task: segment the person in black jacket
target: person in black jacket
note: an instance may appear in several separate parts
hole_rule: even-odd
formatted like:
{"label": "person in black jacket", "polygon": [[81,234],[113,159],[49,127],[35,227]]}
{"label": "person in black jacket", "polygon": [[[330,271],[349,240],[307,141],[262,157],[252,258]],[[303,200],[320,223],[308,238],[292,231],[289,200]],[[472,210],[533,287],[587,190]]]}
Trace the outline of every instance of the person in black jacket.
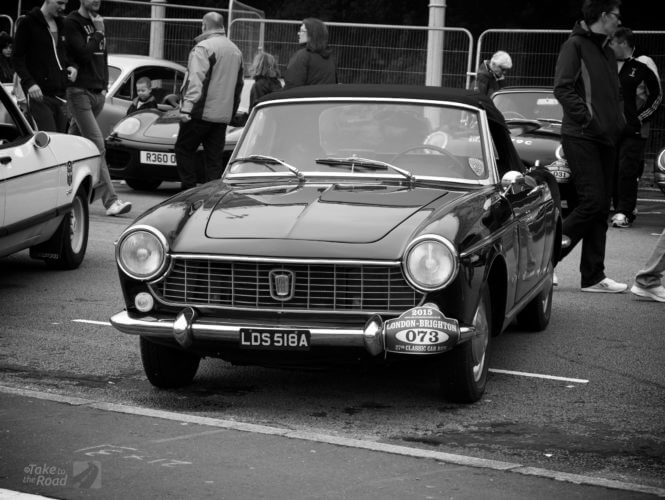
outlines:
{"label": "person in black jacket", "polygon": [[610,200],[618,140],[625,125],[615,54],[609,46],[609,39],[621,23],[620,0],[584,0],[582,11],[585,19],[576,23],[570,36],[560,49],[555,69],[554,94],[563,108],[562,132],[562,147],[572,173],[572,182],[578,197],[578,203],[564,220],[561,259],[569,254],[576,244],[582,241],[580,269],[582,291],[618,293],[627,290],[627,285],[606,277],[604,264]]}
{"label": "person in black jacket", "polygon": [[277,91],[282,89],[282,85],[279,79],[280,75],[274,56],[261,50],[255,57],[249,72],[253,77],[255,81],[250,91],[249,110],[250,112],[258,99],[272,92]]}
{"label": "person in black jacket", "polygon": [[633,57],[635,50],[633,31],[626,27],[620,27],[614,34],[610,44],[617,58],[624,106],[623,111],[627,122],[618,146],[618,167],[614,197],[615,214],[612,218],[613,227],[628,228],[636,218],[635,208],[637,204],[638,178],[642,175],[643,167],[644,151],[649,132],[649,123],[661,104],[662,94],[657,74],[644,63]]}
{"label": "person in black jacket", "polygon": [[474,86],[474,90],[478,91],[486,95],[490,96],[495,92],[504,87],[505,83],[505,75],[512,67],[512,60],[509,54],[504,51],[498,51],[493,54],[490,60],[484,60],[479,66],[476,74],[476,78]]}
{"label": "person in black jacket", "polygon": [[69,134],[80,135],[92,141],[101,153],[101,167],[100,178],[103,183],[102,200],[107,215],[114,216],[130,212],[132,203],[119,200],[113,185],[105,158],[105,141],[96,118],[104,107],[108,83],[108,66],[104,22],[99,14],[100,0],[80,0],[80,6],[78,10],[70,12],[65,20],[64,25],[67,47],[79,69],[77,80],[67,87],[67,104],[72,117]]}
{"label": "person in black jacket", "polygon": [[288,63],[285,78],[285,88],[287,89],[299,86],[309,85],[338,83],[336,65],[331,50],[328,45],[328,31],[326,26],[321,20],[314,18],[305,18],[299,30],[299,44],[304,45],[291,58]]}
{"label": "person in black jacket", "polygon": [[66,132],[68,116],[65,104],[66,88],[67,82],[75,80],[77,76],[77,68],[70,62],[66,49],[62,16],[67,3],[65,0],[45,0],[40,8],[34,7],[18,24],[15,36],[13,58],[14,66],[28,100],[28,108],[39,130]]}
{"label": "person in black jacket", "polygon": [[12,60],[13,46],[13,39],[9,34],[3,31],[4,32],[0,32],[0,82],[5,83],[12,83],[15,74],[14,67]]}

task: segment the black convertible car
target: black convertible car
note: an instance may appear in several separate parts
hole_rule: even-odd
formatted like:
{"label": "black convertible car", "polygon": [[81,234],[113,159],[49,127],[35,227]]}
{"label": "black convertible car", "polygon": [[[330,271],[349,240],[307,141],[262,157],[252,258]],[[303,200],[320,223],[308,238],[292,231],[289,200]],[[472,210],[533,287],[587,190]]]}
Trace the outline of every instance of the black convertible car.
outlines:
{"label": "black convertible car", "polygon": [[147,377],[154,386],[169,388],[191,383],[202,356],[215,356],[241,365],[292,366],[413,361],[429,366],[439,379],[442,396],[456,402],[475,402],[485,390],[492,339],[516,320],[524,330],[538,331],[546,328],[551,315],[552,277],[561,239],[561,214],[547,184],[537,176],[525,175],[504,119],[488,98],[467,91],[429,87],[339,85],[303,87],[269,95],[254,108],[222,179],[179,194],[141,214],[116,242],[116,255],[126,308],[110,319],[119,331],[140,335],[141,354]]}

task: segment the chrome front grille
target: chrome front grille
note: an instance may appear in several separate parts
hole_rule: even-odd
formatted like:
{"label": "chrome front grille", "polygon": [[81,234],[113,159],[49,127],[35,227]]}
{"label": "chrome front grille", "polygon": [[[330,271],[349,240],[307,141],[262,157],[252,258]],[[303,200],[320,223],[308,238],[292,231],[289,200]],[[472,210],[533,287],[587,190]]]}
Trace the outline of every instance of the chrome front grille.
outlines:
{"label": "chrome front grille", "polygon": [[[301,310],[310,311],[399,313],[418,304],[423,296],[409,286],[403,277],[400,265],[353,264],[290,262],[272,262],[189,257],[175,257],[165,277],[151,286],[154,293],[164,302],[173,305],[208,306],[228,308],[266,310]],[[271,273],[276,274],[287,274],[295,281],[292,296],[287,299],[277,297],[270,277]]]}

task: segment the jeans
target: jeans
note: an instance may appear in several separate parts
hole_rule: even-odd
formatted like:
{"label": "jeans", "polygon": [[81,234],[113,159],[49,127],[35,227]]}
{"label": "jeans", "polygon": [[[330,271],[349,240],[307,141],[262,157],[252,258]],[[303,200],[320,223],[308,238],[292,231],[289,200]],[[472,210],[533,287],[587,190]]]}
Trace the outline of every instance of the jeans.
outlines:
{"label": "jeans", "polygon": [[197,180],[197,163],[196,154],[199,144],[203,143],[205,163],[205,182],[221,178],[224,169],[223,156],[227,124],[210,122],[197,119],[192,119],[186,122],[181,122],[175,145],[177,167],[183,188],[195,187]]}
{"label": "jeans", "polygon": [[616,163],[616,150],[613,146],[575,137],[562,136],[562,146],[572,173],[572,180],[578,199],[578,203],[563,221],[563,234],[571,238],[571,245],[562,251],[562,260],[582,240],[582,248],[580,266],[582,288],[592,286],[605,278],[604,263],[610,201],[612,192],[613,176]]}
{"label": "jeans", "polygon": [[642,288],[652,288],[661,285],[661,279],[664,272],[665,274],[665,228],[658,239],[651,255],[646,262],[645,267],[636,274],[635,279],[635,283]]}
{"label": "jeans", "polygon": [[646,140],[639,136],[632,136],[630,137],[624,137],[619,144],[617,181],[615,192],[616,193],[614,206],[616,211],[622,213],[631,221],[634,219],[633,211],[637,206],[638,178],[641,176],[643,168],[643,156]]}
{"label": "jeans", "polygon": [[96,119],[103,108],[105,101],[105,96],[100,93],[92,92],[86,89],[75,87],[67,87],[67,94],[68,109],[73,118],[69,128],[69,134],[82,136],[92,141],[100,151],[101,161],[100,178],[103,184],[101,195],[104,207],[109,208],[118,198],[113,186],[105,157],[105,144],[103,135]]}
{"label": "jeans", "polygon": [[69,117],[67,110],[67,105],[65,99],[60,99],[54,96],[44,95],[43,100],[39,101],[32,99],[29,100],[29,111],[34,120],[38,130],[47,131],[66,133],[67,129],[67,124]]}

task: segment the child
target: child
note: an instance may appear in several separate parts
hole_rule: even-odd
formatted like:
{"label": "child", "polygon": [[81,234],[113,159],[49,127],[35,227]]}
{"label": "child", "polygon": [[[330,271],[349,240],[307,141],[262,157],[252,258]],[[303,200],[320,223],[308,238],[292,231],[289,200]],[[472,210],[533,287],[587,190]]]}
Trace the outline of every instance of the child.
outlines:
{"label": "child", "polygon": [[280,75],[274,56],[261,50],[255,57],[252,65],[250,69],[250,73],[254,78],[255,81],[250,92],[250,98],[249,111],[251,111],[258,99],[265,95],[282,89],[282,85],[279,79]]}
{"label": "child", "polygon": [[136,89],[137,97],[133,100],[132,105],[128,108],[127,115],[135,112],[139,110],[153,109],[157,109],[157,102],[155,98],[152,94],[151,86],[152,82],[148,77],[140,77],[136,83]]}

